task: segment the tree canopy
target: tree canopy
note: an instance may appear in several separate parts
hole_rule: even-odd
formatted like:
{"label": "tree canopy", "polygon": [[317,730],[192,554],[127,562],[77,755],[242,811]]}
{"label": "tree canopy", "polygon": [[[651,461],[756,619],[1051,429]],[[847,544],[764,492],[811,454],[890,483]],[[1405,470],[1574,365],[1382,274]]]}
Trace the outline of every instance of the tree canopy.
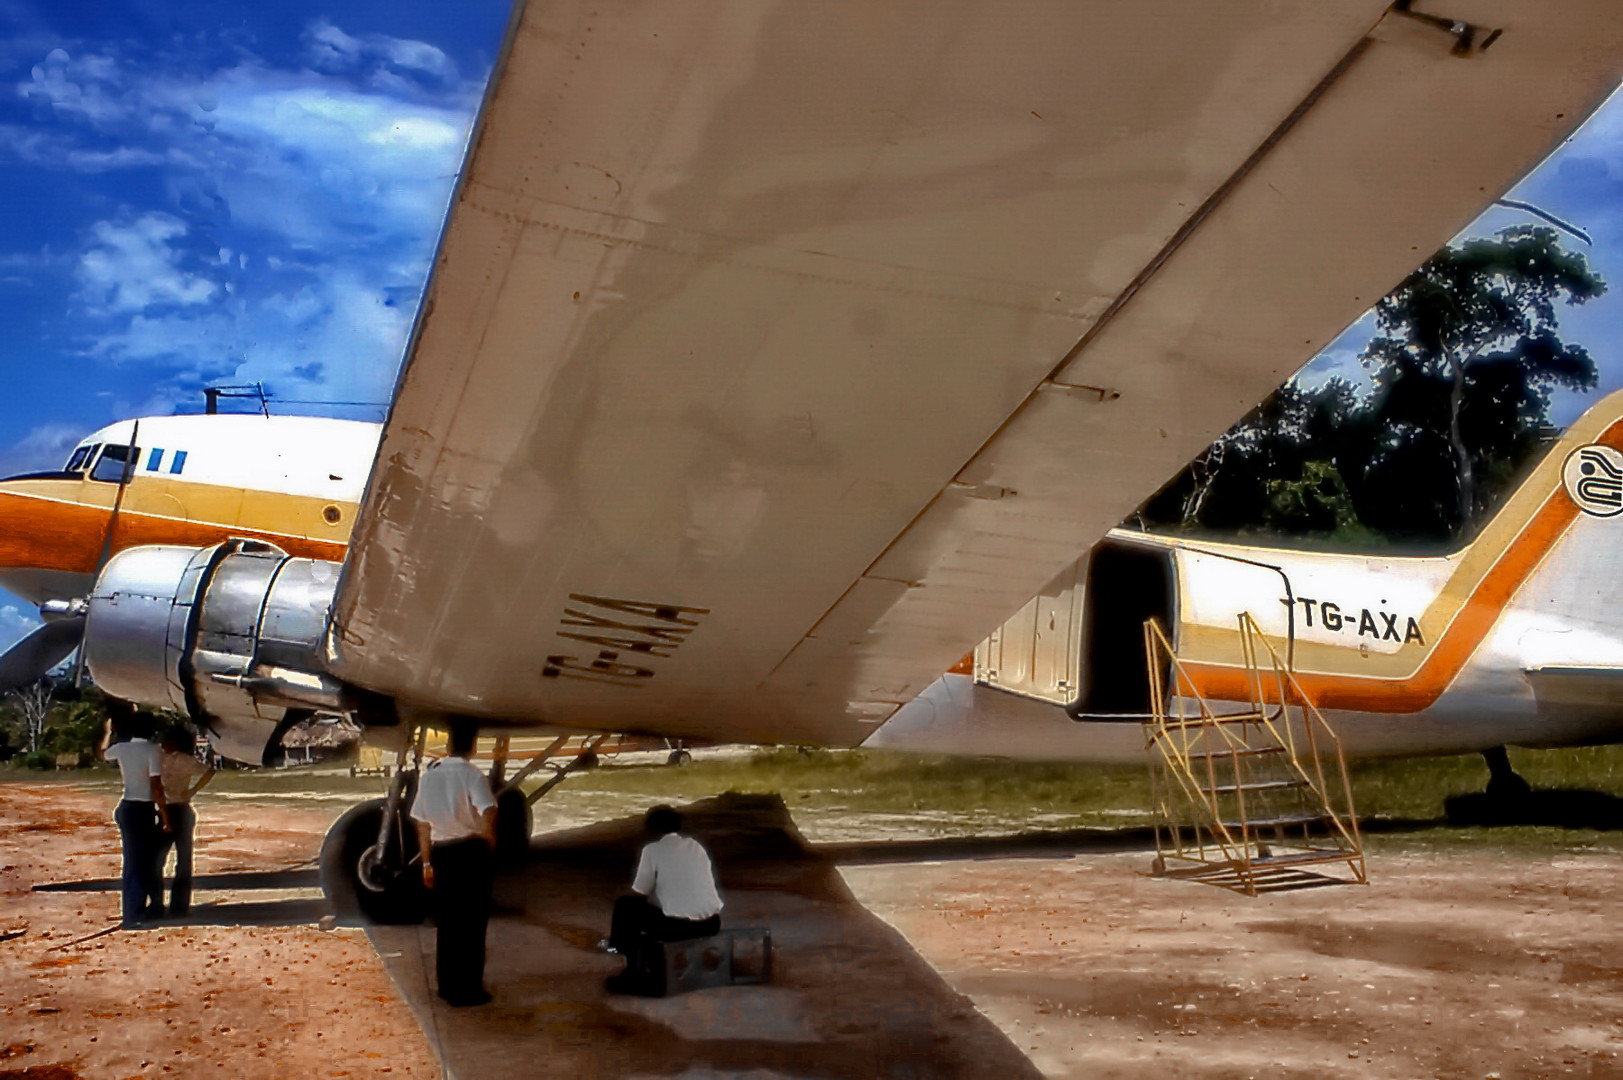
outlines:
{"label": "tree canopy", "polygon": [[1586,302],[1605,293],[1605,283],[1581,254],[1563,249],[1552,227],[1519,225],[1439,251],[1375,306],[1376,333],[1360,356],[1374,389],[1362,398],[1347,380],[1333,379],[1312,389],[1291,381],[1230,430],[1146,505],[1140,516],[1149,525],[1356,541],[1449,542],[1471,532],[1552,436],[1547,415],[1553,389],[1591,390],[1598,380],[1594,361],[1583,346],[1560,337],[1558,307]]}

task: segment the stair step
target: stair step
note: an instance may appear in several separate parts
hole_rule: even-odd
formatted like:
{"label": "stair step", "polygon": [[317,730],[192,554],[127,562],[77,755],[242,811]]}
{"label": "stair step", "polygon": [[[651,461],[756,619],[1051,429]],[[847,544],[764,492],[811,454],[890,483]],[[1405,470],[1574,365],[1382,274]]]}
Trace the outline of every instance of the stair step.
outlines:
{"label": "stair step", "polygon": [[1239,791],[1245,792],[1302,788],[1308,785],[1303,779],[1287,779],[1245,782],[1237,784],[1222,784],[1203,789],[1207,794],[1232,794]]}
{"label": "stair step", "polygon": [[1344,861],[1358,857],[1358,852],[1350,850],[1330,849],[1315,849],[1310,851],[1296,852],[1284,855],[1257,856],[1252,858],[1251,865],[1255,868],[1267,868]]}
{"label": "stair step", "polygon": [[1232,832],[1246,828],[1251,829],[1281,827],[1326,823],[1329,819],[1323,814],[1303,814],[1299,815],[1285,815],[1267,818],[1256,818],[1243,821],[1223,821],[1223,826]]}
{"label": "stair step", "polygon": [[1283,753],[1285,748],[1279,745],[1270,746],[1216,749],[1207,751],[1195,751],[1190,754],[1191,759],[1212,759],[1223,760],[1238,757],[1250,757],[1270,754]]}

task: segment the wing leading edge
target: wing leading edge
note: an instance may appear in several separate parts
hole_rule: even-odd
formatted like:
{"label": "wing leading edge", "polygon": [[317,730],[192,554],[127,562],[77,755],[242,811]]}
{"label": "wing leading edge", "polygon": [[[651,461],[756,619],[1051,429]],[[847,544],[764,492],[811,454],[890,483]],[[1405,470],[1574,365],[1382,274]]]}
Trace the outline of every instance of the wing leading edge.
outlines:
{"label": "wing leading edge", "polygon": [[1609,2],[1573,2],[1538,18],[1522,4],[1451,0],[1448,17],[1483,29],[1467,47],[1446,30],[1363,2],[1228,5],[1169,0],[1138,4],[613,5],[532,3],[518,16],[466,164],[351,549],[333,620],[338,675],[420,707],[532,722],[749,741],[854,744],[931,681],[1532,165],[1617,83],[1623,31]]}

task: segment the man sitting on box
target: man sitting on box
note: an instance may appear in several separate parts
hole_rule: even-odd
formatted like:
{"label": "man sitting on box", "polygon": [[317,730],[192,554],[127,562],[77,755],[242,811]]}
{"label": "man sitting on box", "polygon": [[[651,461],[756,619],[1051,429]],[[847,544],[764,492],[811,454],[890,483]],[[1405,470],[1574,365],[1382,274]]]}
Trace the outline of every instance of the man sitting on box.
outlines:
{"label": "man sitting on box", "polygon": [[613,911],[607,950],[626,957],[627,969],[607,981],[608,990],[617,993],[658,993],[660,988],[653,980],[661,943],[713,936],[719,932],[721,904],[713,864],[706,850],[697,840],[681,834],[682,816],[671,807],[662,805],[648,811],[644,829],[655,838],[643,847],[632,887],[634,895],[619,897]]}

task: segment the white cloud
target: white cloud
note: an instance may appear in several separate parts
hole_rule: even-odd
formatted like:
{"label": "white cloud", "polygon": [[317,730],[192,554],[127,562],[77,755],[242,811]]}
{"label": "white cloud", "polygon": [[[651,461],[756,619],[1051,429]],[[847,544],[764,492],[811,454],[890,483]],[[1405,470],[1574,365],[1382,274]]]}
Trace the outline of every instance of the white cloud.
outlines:
{"label": "white cloud", "polygon": [[410,74],[428,76],[434,80],[449,83],[457,78],[456,65],[442,50],[425,42],[375,34],[358,37],[348,34],[325,19],[317,19],[304,32],[307,57],[314,67],[324,70],[356,70],[369,68],[375,71],[391,67]]}
{"label": "white cloud", "polygon": [[41,620],[32,610],[28,610],[19,605],[10,603],[0,606],[0,651],[6,650],[41,624]]}
{"label": "white cloud", "polygon": [[348,66],[356,62],[364,52],[361,41],[346,33],[325,19],[318,19],[307,28],[304,35],[310,59],[319,66],[328,67]]}
{"label": "white cloud", "polygon": [[[306,28],[304,68],[275,67],[234,47],[227,66],[201,69],[187,57],[138,55],[110,47],[50,53],[17,91],[58,120],[43,127],[0,126],[0,155],[40,167],[105,174],[136,166],[158,168],[162,198],[116,209],[83,233],[83,248],[71,258],[80,309],[69,323],[85,355],[142,371],[141,401],[116,400],[113,408],[148,413],[195,402],[200,383],[262,381],[277,398],[387,400],[483,85],[459,81],[455,64],[433,45],[380,35],[352,35],[326,20]],[[134,198],[151,189],[140,184],[107,191]]]}
{"label": "white cloud", "polygon": [[189,306],[207,302],[219,291],[216,283],[179,267],[182,256],[169,242],[187,235],[186,224],[167,214],[149,213],[125,225],[103,220],[91,228],[95,244],[81,256],[77,273],[85,297],[96,313],[138,312],[154,306],[171,305]]}
{"label": "white cloud", "polygon": [[0,451],[0,476],[10,476],[18,473],[60,468],[73,448],[88,432],[78,425],[48,421],[35,427],[13,445]]}
{"label": "white cloud", "polygon": [[379,48],[391,63],[398,67],[423,72],[447,80],[455,78],[456,74],[455,66],[443,51],[425,42],[379,37]]}
{"label": "white cloud", "polygon": [[95,121],[103,121],[128,116],[131,108],[120,82],[117,65],[110,57],[92,54],[73,60],[66,51],[59,48],[52,50],[43,61],[32,68],[30,79],[18,85],[18,91],[24,98],[44,104],[61,114],[78,114]]}
{"label": "white cloud", "polygon": [[123,363],[148,363],[167,373],[151,397],[125,408],[144,415],[169,411],[176,403],[193,401],[200,383],[264,383],[276,399],[387,402],[416,305],[390,302],[397,288],[414,288],[426,271],[426,264],[394,288],[382,287],[368,276],[347,269],[312,278],[295,287],[249,299],[236,297],[203,310],[184,310],[134,317],[96,340],[96,354]]}

